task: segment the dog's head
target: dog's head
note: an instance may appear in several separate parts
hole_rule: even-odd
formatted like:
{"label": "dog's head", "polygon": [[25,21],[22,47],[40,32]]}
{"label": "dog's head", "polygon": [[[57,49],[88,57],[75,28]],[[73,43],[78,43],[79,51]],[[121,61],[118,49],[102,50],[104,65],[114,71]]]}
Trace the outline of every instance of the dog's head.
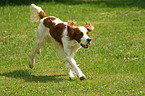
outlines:
{"label": "dog's head", "polygon": [[88,22],[86,22],[86,25],[82,26],[78,26],[78,27],[73,25],[76,23],[73,21],[68,21],[68,25],[67,30],[68,30],[68,34],[71,40],[76,40],[81,46],[81,47],[85,48],[89,48],[89,44],[91,43],[91,38],[87,35],[89,35],[89,32],[94,30],[94,27]]}

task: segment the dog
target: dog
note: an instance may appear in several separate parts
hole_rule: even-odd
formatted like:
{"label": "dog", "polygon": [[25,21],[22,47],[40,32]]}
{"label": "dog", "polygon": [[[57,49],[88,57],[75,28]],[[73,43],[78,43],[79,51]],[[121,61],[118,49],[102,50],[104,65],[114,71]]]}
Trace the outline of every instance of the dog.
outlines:
{"label": "dog", "polygon": [[30,54],[30,58],[29,67],[32,69],[34,67],[35,61],[35,55],[36,53],[41,54],[41,47],[45,42],[49,43],[53,43],[58,50],[59,50],[60,54],[63,58],[64,62],[66,63],[66,67],[68,68],[67,72],[69,76],[70,79],[75,77],[74,75],[74,71],[81,81],[86,79],[86,77],[80,69],[76,63],[76,62],[74,59],[74,55],[81,47],[87,49],[88,49],[91,42],[91,38],[88,36],[89,32],[94,30],[94,27],[88,22],[86,22],[86,25],[82,26],[75,26],[75,22],[73,21],[64,22],[58,18],[57,18],[53,16],[46,16],[45,12],[39,7],[34,4],[31,4],[30,7],[30,19],[32,22],[37,21],[39,21],[39,23],[36,30],[36,39],[35,43],[34,48]]}

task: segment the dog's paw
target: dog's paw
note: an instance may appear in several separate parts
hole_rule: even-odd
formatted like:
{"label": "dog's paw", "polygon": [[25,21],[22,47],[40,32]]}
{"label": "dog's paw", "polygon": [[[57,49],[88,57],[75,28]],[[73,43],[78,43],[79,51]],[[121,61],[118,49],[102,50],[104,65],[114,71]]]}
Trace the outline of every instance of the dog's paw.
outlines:
{"label": "dog's paw", "polygon": [[35,63],[35,59],[33,59],[33,63],[31,60],[29,63],[29,67],[32,69],[34,67]]}
{"label": "dog's paw", "polygon": [[69,73],[69,80],[72,80],[76,77],[72,74],[70,75]]}
{"label": "dog's paw", "polygon": [[72,81],[74,77],[69,77],[69,80]]}
{"label": "dog's paw", "polygon": [[34,66],[34,65],[29,63],[29,68],[31,68],[31,70]]}
{"label": "dog's paw", "polygon": [[86,79],[86,76],[84,75],[80,77],[79,77],[81,81]]}
{"label": "dog's paw", "polygon": [[41,54],[41,49],[39,49],[37,53],[37,54]]}

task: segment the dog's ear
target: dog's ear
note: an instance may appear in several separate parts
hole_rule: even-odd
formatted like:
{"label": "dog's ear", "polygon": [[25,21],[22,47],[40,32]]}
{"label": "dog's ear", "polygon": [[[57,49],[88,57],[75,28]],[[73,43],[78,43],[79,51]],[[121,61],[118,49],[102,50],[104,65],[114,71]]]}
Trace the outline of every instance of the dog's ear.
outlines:
{"label": "dog's ear", "polygon": [[71,40],[72,38],[73,40],[72,36],[73,38],[74,31],[72,26],[68,25],[67,28],[68,34]]}
{"label": "dog's ear", "polygon": [[93,31],[94,29],[94,27],[90,24],[91,23],[86,21],[86,25],[84,25],[85,29],[86,27],[88,31]]}
{"label": "dog's ear", "polygon": [[74,20],[72,21],[68,21],[67,28],[69,37],[72,39],[73,39],[74,33],[74,26],[76,23]]}
{"label": "dog's ear", "polygon": [[73,27],[76,23],[74,20],[72,21],[68,21],[68,26]]}

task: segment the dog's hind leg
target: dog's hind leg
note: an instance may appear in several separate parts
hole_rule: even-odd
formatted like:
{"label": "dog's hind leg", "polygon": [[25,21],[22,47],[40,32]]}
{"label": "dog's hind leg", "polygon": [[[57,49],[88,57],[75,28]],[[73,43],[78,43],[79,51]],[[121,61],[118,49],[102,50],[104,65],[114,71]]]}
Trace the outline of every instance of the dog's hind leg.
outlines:
{"label": "dog's hind leg", "polygon": [[41,54],[41,49],[40,49],[36,52],[39,54]]}
{"label": "dog's hind leg", "polygon": [[35,56],[36,52],[38,52],[43,44],[45,42],[41,41],[38,41],[40,42],[36,41],[34,47],[34,48],[30,54],[30,58],[29,67],[32,69],[34,67],[35,61]]}

